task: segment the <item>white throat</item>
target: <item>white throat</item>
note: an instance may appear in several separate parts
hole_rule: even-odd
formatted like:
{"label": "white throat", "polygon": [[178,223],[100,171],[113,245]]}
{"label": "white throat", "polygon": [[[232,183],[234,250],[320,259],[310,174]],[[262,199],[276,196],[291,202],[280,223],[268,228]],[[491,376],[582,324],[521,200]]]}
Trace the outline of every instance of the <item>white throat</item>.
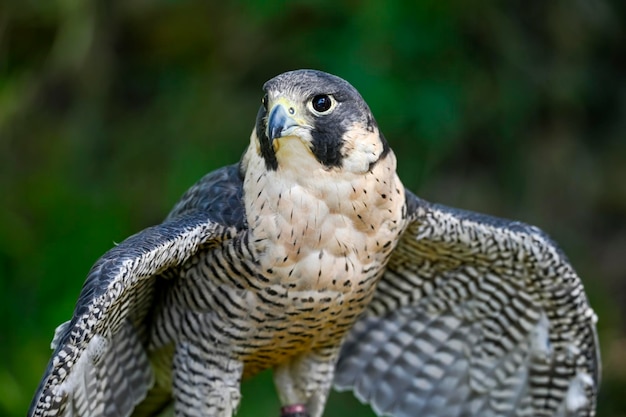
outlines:
{"label": "white throat", "polygon": [[293,288],[307,289],[332,288],[340,286],[345,279],[362,275],[364,269],[384,264],[388,253],[394,248],[399,234],[404,227],[402,216],[405,198],[403,187],[395,173],[395,156],[390,152],[369,171],[358,174],[342,168],[328,169],[322,166],[303,142],[294,137],[282,138],[276,153],[279,168],[269,171],[257,148],[255,134],[242,162],[245,170],[244,187],[244,200],[248,224],[257,248],[257,255],[262,268],[282,284],[292,284]]}

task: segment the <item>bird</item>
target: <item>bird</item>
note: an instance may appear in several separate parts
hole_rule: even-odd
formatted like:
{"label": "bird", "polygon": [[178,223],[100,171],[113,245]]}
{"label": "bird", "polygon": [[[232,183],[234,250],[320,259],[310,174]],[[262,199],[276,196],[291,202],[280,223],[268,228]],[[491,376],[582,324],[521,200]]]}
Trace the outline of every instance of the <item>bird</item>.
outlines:
{"label": "bird", "polygon": [[321,417],[331,389],[350,390],[380,416],[594,416],[601,372],[595,313],[590,305],[581,280],[558,245],[538,227],[425,201],[406,189],[396,173],[396,157],[361,94],[345,79],[317,70],[304,69],[282,73],[266,82],[248,146],[239,162],[206,174],[182,196],[162,223],[144,229],[111,248],[90,269],[70,320],[57,327],[51,345],[53,353],[31,403],[27,416],[153,416],[170,407],[178,417],[231,417],[241,403],[240,383],[271,368],[283,417]]}

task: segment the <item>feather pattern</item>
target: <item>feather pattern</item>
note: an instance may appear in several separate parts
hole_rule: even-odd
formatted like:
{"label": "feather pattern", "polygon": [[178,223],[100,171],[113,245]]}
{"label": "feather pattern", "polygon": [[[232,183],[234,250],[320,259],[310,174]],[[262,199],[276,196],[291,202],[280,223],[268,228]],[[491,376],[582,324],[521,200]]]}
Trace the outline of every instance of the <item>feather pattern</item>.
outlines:
{"label": "feather pattern", "polygon": [[335,386],[340,389],[353,389],[360,399],[371,404],[378,414],[397,417],[418,415],[425,416],[589,416],[594,414],[599,374],[594,314],[589,306],[580,280],[563,254],[553,242],[537,227],[428,203],[407,192],[407,202],[412,219],[391,258],[367,312],[355,325],[344,344],[336,373]]}
{"label": "feather pattern", "polygon": [[[241,183],[236,166],[230,166],[208,175],[189,191],[195,193],[202,189],[202,197],[194,200],[207,210],[194,209],[185,204],[185,197],[163,224],[146,229],[128,238],[101,257],[92,268],[82,289],[72,320],[58,327],[52,344],[55,350],[29,410],[31,416],[80,415],[129,416],[135,405],[144,398],[152,382],[151,371],[143,348],[146,332],[144,320],[152,308],[156,280],[181,265],[198,251],[233,236],[242,223],[241,216],[233,226],[223,223],[238,214],[225,210],[223,206],[240,204],[237,193]],[[130,396],[122,401],[122,396],[128,396],[128,390],[118,397],[110,388],[121,382],[134,385]],[[115,372],[125,372],[124,378]]]}

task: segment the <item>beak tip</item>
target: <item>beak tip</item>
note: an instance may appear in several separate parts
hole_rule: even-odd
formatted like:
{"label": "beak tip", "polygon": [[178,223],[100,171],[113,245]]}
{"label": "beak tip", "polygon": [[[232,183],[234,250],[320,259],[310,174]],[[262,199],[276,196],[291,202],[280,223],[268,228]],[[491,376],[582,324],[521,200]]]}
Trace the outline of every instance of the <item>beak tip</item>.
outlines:
{"label": "beak tip", "polygon": [[288,114],[283,105],[278,104],[273,108],[271,110],[268,118],[267,129],[267,135],[270,141],[273,141],[278,138],[282,137],[284,133],[287,129],[296,125],[296,122]]}
{"label": "beak tip", "polygon": [[270,141],[274,141],[276,139],[281,137],[282,133],[282,127],[278,126],[270,126],[268,130],[269,130],[268,135]]}

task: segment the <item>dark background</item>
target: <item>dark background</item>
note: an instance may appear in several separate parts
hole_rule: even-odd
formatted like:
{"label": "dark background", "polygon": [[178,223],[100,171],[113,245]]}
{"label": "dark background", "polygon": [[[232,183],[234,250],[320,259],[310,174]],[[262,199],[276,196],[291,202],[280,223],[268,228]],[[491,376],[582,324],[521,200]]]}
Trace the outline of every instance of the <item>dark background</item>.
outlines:
{"label": "dark background", "polygon": [[[68,318],[90,265],[114,243],[145,227],[160,222],[183,191],[206,172],[238,160],[247,144],[261,97],[261,83],[283,71],[303,67],[322,69],[347,79],[362,93],[399,158],[399,173],[406,186],[428,200],[521,220],[540,226],[558,241],[583,279],[592,305],[600,317],[598,325],[603,357],[603,379],[598,407],[600,416],[626,416],[626,336],[625,332],[626,272],[626,49],[624,2],[596,0],[512,1],[421,1],[405,2],[313,0],[274,2],[254,1],[212,2],[131,0],[125,1],[18,1],[0,3],[0,415],[23,416],[47,361],[54,327]],[[278,416],[278,403],[268,374],[245,385],[240,416]],[[370,415],[347,394],[332,395],[327,416]]]}

